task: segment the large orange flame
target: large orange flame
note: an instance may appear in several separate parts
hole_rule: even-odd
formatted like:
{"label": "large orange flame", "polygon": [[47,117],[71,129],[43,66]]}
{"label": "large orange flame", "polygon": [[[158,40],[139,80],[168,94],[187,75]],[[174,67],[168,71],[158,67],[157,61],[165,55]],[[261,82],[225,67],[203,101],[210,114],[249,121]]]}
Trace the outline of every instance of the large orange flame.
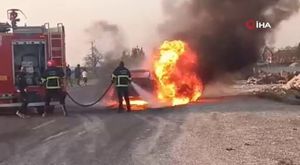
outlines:
{"label": "large orange flame", "polygon": [[194,73],[197,68],[197,59],[196,54],[192,52],[187,43],[181,41],[175,40],[177,41],[166,41],[161,45],[159,53],[156,53],[153,65],[154,73],[156,79],[157,95],[158,99],[164,102],[170,102],[173,106],[178,105],[186,104],[190,102],[193,102],[198,100],[202,94],[203,86],[201,79]]}

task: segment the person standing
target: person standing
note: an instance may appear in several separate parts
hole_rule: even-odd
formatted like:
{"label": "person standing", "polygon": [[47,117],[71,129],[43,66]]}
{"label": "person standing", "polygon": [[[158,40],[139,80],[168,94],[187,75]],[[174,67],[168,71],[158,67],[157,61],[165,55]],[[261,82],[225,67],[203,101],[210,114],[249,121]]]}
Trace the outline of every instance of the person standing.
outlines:
{"label": "person standing", "polygon": [[85,67],[82,72],[82,76],[84,84],[84,86],[87,86],[87,71]]}
{"label": "person standing", "polygon": [[118,111],[119,113],[123,111],[123,98],[125,99],[127,108],[127,112],[131,112],[131,107],[129,97],[129,85],[131,81],[131,75],[130,71],[126,68],[123,61],[121,61],[118,67],[113,71],[112,78],[112,82],[115,83],[117,94],[118,95],[119,107]]}
{"label": "person standing", "polygon": [[78,64],[76,68],[75,69],[75,78],[77,82],[77,85],[80,86],[82,85],[80,85],[81,77],[81,73],[82,75],[81,70],[81,68],[79,64]]}
{"label": "person standing", "polygon": [[72,87],[73,86],[71,77],[72,73],[72,70],[71,70],[69,65],[67,65],[66,70],[66,82],[68,86]]}
{"label": "person standing", "polygon": [[50,107],[50,103],[52,98],[56,98],[59,99],[60,103],[62,106],[62,108],[64,116],[66,116],[68,115],[65,104],[66,92],[62,89],[64,74],[63,69],[56,66],[54,61],[50,60],[47,64],[48,68],[45,71],[42,77],[43,83],[46,89],[45,101],[45,105],[44,110],[43,117],[46,117],[48,111]]}
{"label": "person standing", "polygon": [[27,89],[28,85],[26,81],[26,74],[25,69],[24,67],[20,67],[19,72],[18,76],[17,74],[17,79],[16,84],[17,92],[18,92],[20,96],[20,100],[22,104],[21,105],[20,109],[16,112],[16,115],[21,118],[26,118],[30,117],[26,115],[27,111],[28,101],[28,96]]}

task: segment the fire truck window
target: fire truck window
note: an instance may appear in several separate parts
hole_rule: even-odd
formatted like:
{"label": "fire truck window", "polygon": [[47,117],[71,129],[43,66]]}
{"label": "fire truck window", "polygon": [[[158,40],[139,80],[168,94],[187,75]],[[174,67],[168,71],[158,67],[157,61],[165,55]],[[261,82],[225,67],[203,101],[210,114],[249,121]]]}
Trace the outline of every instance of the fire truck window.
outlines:
{"label": "fire truck window", "polygon": [[39,85],[41,76],[45,69],[45,49],[44,44],[23,44],[21,45],[14,45],[14,60],[15,78],[19,73],[19,69],[21,66],[25,68],[26,74],[26,79],[28,84],[31,85]]}

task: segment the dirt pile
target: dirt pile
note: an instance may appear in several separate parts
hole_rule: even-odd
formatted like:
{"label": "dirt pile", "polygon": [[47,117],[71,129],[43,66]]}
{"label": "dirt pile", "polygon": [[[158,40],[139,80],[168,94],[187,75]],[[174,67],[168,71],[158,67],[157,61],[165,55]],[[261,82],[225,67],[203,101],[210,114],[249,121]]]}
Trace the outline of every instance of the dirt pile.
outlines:
{"label": "dirt pile", "polygon": [[291,80],[296,74],[294,73],[283,72],[281,73],[269,73],[261,71],[261,72],[254,75],[248,78],[247,83],[248,84],[253,84],[251,85],[260,84],[285,84]]}
{"label": "dirt pile", "polygon": [[264,88],[258,91],[253,92],[253,94],[258,96],[261,97],[275,100],[293,104],[300,104],[300,75],[297,75],[285,84],[284,85],[274,86],[267,86]]}
{"label": "dirt pile", "polygon": [[289,89],[300,90],[300,74],[296,76],[289,81],[284,85],[282,86],[283,88],[288,90]]}

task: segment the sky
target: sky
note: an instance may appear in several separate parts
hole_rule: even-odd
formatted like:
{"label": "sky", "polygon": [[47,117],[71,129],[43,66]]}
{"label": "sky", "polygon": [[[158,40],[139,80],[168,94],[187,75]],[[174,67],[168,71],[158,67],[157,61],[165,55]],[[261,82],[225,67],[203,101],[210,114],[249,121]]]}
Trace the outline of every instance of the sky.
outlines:
{"label": "sky", "polygon": [[[67,62],[72,65],[83,64],[83,57],[88,54],[91,40],[90,37],[85,30],[97,21],[104,20],[119,26],[125,35],[126,42],[129,47],[142,46],[147,50],[151,50],[158,40],[159,39],[156,33],[157,25],[162,22],[164,18],[161,6],[161,0],[78,0],[4,0],[0,0],[0,22],[7,22],[6,10],[12,8],[17,8],[22,10],[28,18],[19,24],[23,25],[26,21],[26,25],[42,25],[48,21],[53,27],[58,23],[64,23],[66,30],[66,44]],[[275,31],[274,41],[273,45],[277,48],[282,48],[286,46],[296,46],[300,41],[300,12],[282,23]]]}

